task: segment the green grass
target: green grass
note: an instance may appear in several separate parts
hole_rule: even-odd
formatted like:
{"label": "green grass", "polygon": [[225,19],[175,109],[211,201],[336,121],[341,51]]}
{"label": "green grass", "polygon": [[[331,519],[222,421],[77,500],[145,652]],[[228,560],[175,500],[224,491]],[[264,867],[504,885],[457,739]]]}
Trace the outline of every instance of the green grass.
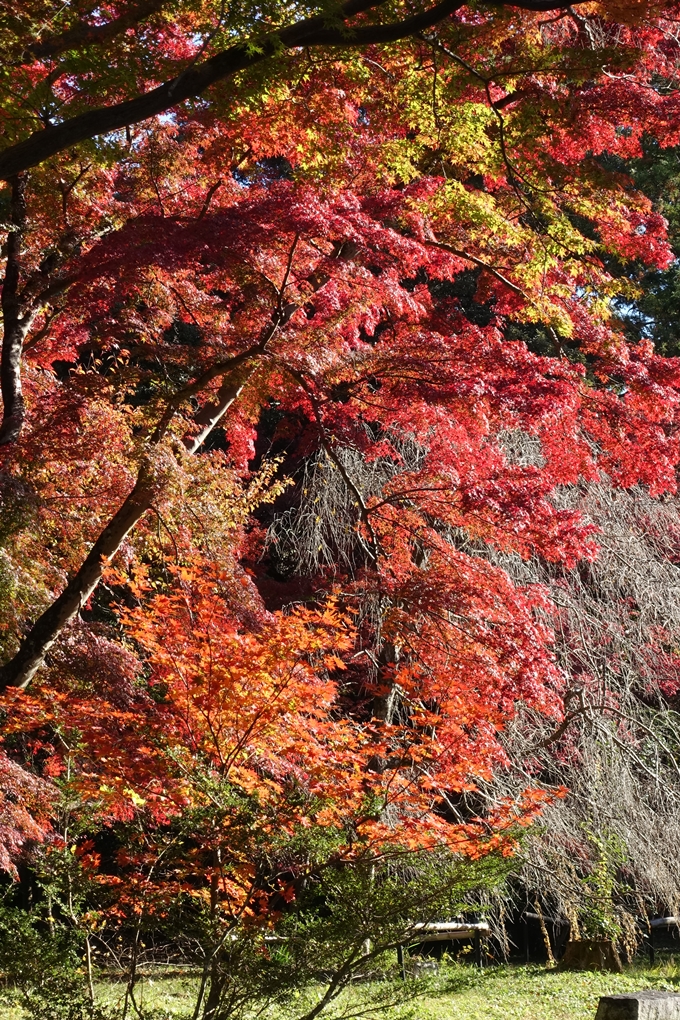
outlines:
{"label": "green grass", "polygon": [[[470,966],[452,965],[443,967],[438,976],[422,980],[419,985],[424,994],[407,1011],[417,1020],[593,1020],[600,995],[653,988],[680,991],[680,967],[671,962],[651,969],[639,966],[629,968],[621,975],[584,972],[562,973],[535,965],[493,967],[480,973]],[[137,999],[145,1010],[156,1010],[167,1020],[191,1015],[196,987],[195,977],[175,975],[143,979],[137,989]],[[113,1006],[122,1002],[125,988],[122,982],[108,980],[97,983],[100,1002]],[[22,1020],[21,1008],[0,1007],[0,1020]],[[396,1020],[404,1015],[402,1008],[382,1014],[386,1020]],[[349,1005],[348,999],[362,995],[358,989],[350,992],[343,1005]]]}
{"label": "green grass", "polygon": [[[171,976],[149,977],[142,979],[136,987],[135,996],[138,1004],[142,1010],[162,1010],[168,1018],[185,1017],[192,1012],[195,1004],[198,982],[196,977],[172,974]],[[125,995],[125,982],[107,981],[98,983],[98,998],[103,1005],[114,1006],[122,1005]]]}
{"label": "green grass", "polygon": [[499,967],[487,970],[466,987],[456,987],[456,976],[452,974],[449,989],[440,977],[435,994],[428,994],[418,1004],[417,1014],[420,1020],[593,1020],[600,995],[654,988],[676,991],[680,985],[680,968],[668,964],[654,969],[631,967],[622,975],[582,972],[563,973],[537,966]]}

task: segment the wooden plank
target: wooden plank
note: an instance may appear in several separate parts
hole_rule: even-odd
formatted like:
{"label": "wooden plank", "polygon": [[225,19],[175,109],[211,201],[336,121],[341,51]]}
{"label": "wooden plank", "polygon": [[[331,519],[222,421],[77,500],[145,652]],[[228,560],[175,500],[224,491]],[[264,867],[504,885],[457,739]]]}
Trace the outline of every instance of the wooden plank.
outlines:
{"label": "wooden plank", "polygon": [[418,922],[413,925],[414,929],[430,931],[463,931],[473,933],[476,931],[482,931],[487,932],[490,930],[488,922],[467,923],[463,922]]}

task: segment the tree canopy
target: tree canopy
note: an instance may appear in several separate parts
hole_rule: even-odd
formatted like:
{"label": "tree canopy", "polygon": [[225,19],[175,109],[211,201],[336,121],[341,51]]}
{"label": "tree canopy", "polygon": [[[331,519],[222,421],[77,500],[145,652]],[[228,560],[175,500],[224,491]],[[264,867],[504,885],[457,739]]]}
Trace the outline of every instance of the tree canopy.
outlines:
{"label": "tree canopy", "polygon": [[[190,3],[52,4],[24,0],[0,17],[3,259],[0,598],[6,794],[1,825],[8,868],[26,841],[67,839],[49,830],[60,783],[95,828],[142,818],[160,843],[178,818],[205,811],[191,838],[206,852],[183,860],[185,881],[230,911],[270,918],[282,890],[261,869],[273,825],[295,838],[307,828],[332,834],[335,860],[440,848],[471,859],[509,854],[541,803],[563,796],[562,782],[529,747],[525,776],[472,811],[465,806],[514,763],[504,733],[525,710],[540,720],[540,747],[559,741],[570,723],[574,676],[555,653],[556,597],[545,576],[590,569],[601,541],[594,516],[559,494],[603,483],[658,499],[676,492],[680,363],[629,323],[649,273],[664,275],[675,258],[644,160],[679,144],[677,10],[647,2],[499,4],[352,2],[343,5]],[[30,810],[16,810],[17,789],[30,791]],[[508,564],[541,564],[530,577]]]}

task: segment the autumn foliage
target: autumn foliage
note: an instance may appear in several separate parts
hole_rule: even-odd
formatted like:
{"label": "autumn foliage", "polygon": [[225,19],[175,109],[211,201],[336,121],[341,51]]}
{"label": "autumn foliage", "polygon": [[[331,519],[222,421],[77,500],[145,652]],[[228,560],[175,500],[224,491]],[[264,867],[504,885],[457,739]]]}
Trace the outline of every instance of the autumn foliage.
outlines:
{"label": "autumn foliage", "polygon": [[[675,8],[634,2],[407,7],[379,3],[222,9],[210,2],[70,5],[58,12],[28,0],[0,23],[7,60],[0,86],[4,228],[0,599],[6,799],[0,803],[0,865],[11,870],[23,846],[66,840],[52,803],[67,790],[83,867],[110,890],[109,912],[127,910],[135,861],[149,868],[177,820],[201,814],[183,862],[147,883],[164,903],[185,893],[271,923],[297,895],[291,867],[279,884],[262,872],[262,845],[275,833],[328,832],[335,863],[444,848],[469,859],[512,853],[518,832],[561,784],[532,781],[474,814],[469,795],[510,764],[502,733],[522,708],[559,727],[567,679],[553,651],[554,604],[545,586],[509,573],[491,553],[568,572],[598,556],[598,529],[555,497],[560,487],[608,480],[615,487],[643,486],[652,498],[676,491],[680,363],[626,338],[615,308],[635,299],[644,269],[672,264],[664,220],[625,171],[646,137],[665,147],[680,143]],[[144,851],[120,848],[116,872],[89,840],[136,822],[148,833]],[[512,437],[521,435],[539,451],[532,459],[513,456]]]}

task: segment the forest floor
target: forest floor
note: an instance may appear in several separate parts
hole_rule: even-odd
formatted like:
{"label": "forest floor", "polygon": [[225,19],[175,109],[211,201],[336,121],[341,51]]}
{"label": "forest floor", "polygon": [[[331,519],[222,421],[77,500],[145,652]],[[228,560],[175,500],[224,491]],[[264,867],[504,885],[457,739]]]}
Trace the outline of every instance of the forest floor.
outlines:
{"label": "forest floor", "polygon": [[[601,995],[653,988],[680,992],[680,965],[670,961],[652,968],[637,965],[629,967],[623,975],[584,972],[564,973],[536,965],[490,967],[480,973],[470,966],[452,965],[443,967],[436,977],[424,978],[420,983],[422,994],[405,1007],[386,1008],[377,1014],[383,1020],[401,1020],[407,1016],[418,1020],[594,1020],[598,1000]],[[155,1020],[182,1020],[191,1015],[197,982],[190,976],[144,978],[137,989],[137,1000],[143,1011]],[[109,981],[99,983],[100,1003],[114,1006],[122,1001],[124,986]],[[25,1015],[21,1007],[0,1004],[0,1020],[21,1020]],[[364,997],[365,989],[362,993],[351,991],[348,995]],[[345,1008],[351,1003],[345,999]]]}

